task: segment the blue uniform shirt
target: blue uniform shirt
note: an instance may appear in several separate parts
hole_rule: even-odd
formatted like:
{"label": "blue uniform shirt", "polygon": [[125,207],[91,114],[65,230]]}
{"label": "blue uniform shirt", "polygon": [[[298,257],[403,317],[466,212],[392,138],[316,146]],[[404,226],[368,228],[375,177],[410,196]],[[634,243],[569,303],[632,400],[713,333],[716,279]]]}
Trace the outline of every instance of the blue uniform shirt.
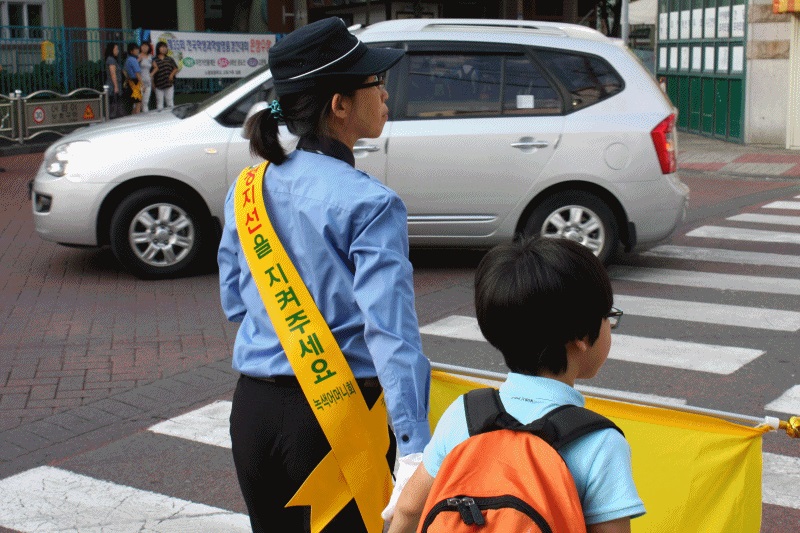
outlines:
{"label": "blue uniform shirt", "polygon": [[135,56],[129,55],[125,61],[124,68],[128,77],[132,80],[137,80],[137,73],[141,72],[141,68],[137,58]]}
{"label": "blue uniform shirt", "polygon": [[[332,331],[356,378],[378,377],[384,390],[386,403],[401,455],[421,452],[429,440],[428,403],[430,384],[430,363],[423,354],[414,302],[412,267],[408,259],[406,207],[395,193],[373,178],[352,167],[353,155],[343,144],[333,141],[323,144],[303,139],[298,146],[318,146],[335,156],[301,150],[293,151],[282,165],[269,165],[264,184],[266,210],[278,236]],[[246,376],[261,377],[294,374],[272,326],[241,250],[235,223],[232,186],[226,199],[224,228],[218,255],[222,307],[229,320],[241,323],[235,341],[232,367]]]}
{"label": "blue uniform shirt", "polygon": [[[596,524],[628,516],[632,518],[644,514],[645,508],[637,492],[632,476],[630,447],[625,438],[614,429],[604,429],[584,436],[563,447],[560,452],[574,479],[581,502],[586,524]],[[506,381],[499,389],[501,400],[508,413],[524,424],[534,421],[559,406],[569,404],[583,407],[585,403],[583,396],[572,387],[552,379],[510,373]],[[428,473],[435,477],[446,454],[469,437],[462,396],[450,405],[438,423],[431,441],[424,451],[423,462]]]}

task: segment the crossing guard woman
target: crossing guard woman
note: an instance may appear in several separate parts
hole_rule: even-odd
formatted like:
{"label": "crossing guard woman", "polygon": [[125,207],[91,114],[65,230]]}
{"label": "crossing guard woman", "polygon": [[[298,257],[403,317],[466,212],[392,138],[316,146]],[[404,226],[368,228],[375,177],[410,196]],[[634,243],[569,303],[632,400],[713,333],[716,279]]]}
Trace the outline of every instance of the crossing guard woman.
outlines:
{"label": "crossing guard woman", "polygon": [[[400,458],[395,491],[401,487],[413,471],[430,436],[428,420],[430,364],[422,352],[415,309],[405,206],[394,192],[354,166],[353,146],[358,139],[379,137],[388,116],[383,74],[403,56],[401,50],[369,48],[349,32],[340,18],[329,18],[304,26],[282,39],[270,50],[269,62],[278,99],[247,123],[252,151],[267,160],[263,165],[244,170],[226,199],[224,228],[218,255],[222,307],[230,321],[241,322],[234,345],[233,366],[240,374],[233,400],[230,431],[237,475],[254,531],[318,531],[335,532],[380,531],[391,506],[384,510],[392,490],[391,477],[396,442]],[[296,150],[286,154],[278,140],[279,120],[299,139]],[[387,425],[386,410],[394,432]]]}

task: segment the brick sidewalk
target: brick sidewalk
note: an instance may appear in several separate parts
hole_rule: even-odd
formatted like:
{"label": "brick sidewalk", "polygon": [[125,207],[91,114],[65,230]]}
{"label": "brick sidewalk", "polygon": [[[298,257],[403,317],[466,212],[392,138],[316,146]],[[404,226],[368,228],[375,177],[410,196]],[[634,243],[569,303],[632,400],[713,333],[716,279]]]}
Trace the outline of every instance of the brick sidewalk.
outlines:
{"label": "brick sidewalk", "polygon": [[688,133],[678,132],[678,170],[689,171],[714,172],[737,176],[796,178],[800,176],[800,150],[788,150],[778,146],[748,145],[729,143]]}
{"label": "brick sidewalk", "polygon": [[0,173],[0,288],[3,296],[0,311],[0,433],[28,422],[112,396],[136,387],[218,361],[229,361],[236,326],[228,323],[222,314],[216,291],[208,291],[208,285],[218,283],[215,274],[165,281],[141,281],[122,271],[108,250],[76,250],[42,240],[35,232],[27,192],[27,184],[41,161],[41,153],[0,158],[4,173]]}

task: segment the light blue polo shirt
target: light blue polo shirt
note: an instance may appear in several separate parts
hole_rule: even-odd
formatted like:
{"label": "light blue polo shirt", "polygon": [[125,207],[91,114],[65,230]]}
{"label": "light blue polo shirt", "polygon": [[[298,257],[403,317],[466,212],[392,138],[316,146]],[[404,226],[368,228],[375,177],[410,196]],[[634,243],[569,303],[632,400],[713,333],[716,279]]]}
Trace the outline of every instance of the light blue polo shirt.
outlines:
{"label": "light blue polo shirt", "polygon": [[[636,517],[645,514],[644,505],[638,495],[632,476],[630,446],[622,435],[613,429],[605,429],[584,436],[562,448],[560,452],[575,481],[587,524],[596,524],[624,517]],[[583,396],[574,388],[553,379],[510,373],[506,381],[500,388],[500,397],[508,413],[524,424],[532,422],[559,406],[569,404],[583,407],[585,403]],[[446,454],[469,437],[462,396],[450,405],[438,423],[431,441],[425,448],[423,462],[428,473],[435,477]]]}

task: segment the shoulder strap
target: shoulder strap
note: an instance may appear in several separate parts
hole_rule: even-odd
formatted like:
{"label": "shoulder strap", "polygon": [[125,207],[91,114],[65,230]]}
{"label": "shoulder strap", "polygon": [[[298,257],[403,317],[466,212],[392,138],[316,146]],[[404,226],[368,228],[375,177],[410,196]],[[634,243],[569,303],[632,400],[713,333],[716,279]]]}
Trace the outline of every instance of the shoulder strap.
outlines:
{"label": "shoulder strap", "polygon": [[469,434],[471,436],[500,429],[508,429],[531,433],[541,438],[557,450],[569,443],[589,433],[603,429],[614,429],[625,435],[611,420],[599,414],[584,408],[573,405],[563,405],[551,411],[541,418],[524,425],[506,412],[497,390],[493,388],[481,388],[470,391],[464,396],[465,412]]}
{"label": "shoulder strap", "polygon": [[574,405],[563,405],[553,410],[537,421],[531,423],[538,426],[537,422],[542,422],[539,436],[549,443],[556,450],[589,433],[604,429],[614,429],[624,436],[622,430],[613,422],[607,418],[593,411]]}

